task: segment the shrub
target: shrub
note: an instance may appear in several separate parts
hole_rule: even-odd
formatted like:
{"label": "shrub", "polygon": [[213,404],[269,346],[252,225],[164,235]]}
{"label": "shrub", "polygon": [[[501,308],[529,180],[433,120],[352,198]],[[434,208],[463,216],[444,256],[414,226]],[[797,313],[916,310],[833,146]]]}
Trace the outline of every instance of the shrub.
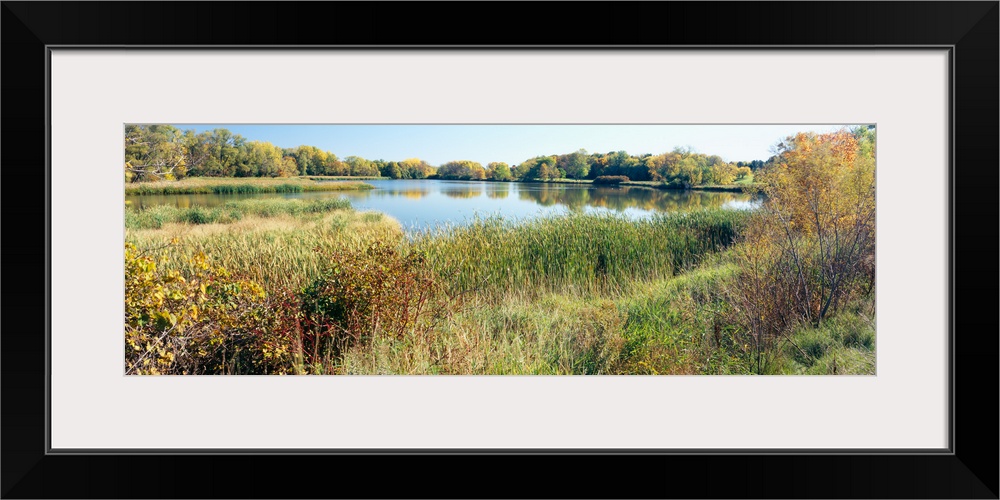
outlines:
{"label": "shrub", "polygon": [[446,314],[446,292],[420,252],[405,253],[385,244],[377,242],[362,250],[336,250],[329,257],[330,266],[302,292],[302,342],[308,363],[313,366],[325,365],[346,349],[356,345],[370,345],[373,338],[380,335],[400,339],[425,333]]}
{"label": "shrub", "polygon": [[173,259],[161,248],[150,251],[140,251],[134,245],[125,244],[125,356],[127,374],[184,374],[249,372],[266,373],[288,364],[283,359],[289,352],[287,341],[269,336],[275,317],[265,301],[266,296],[260,284],[232,276],[225,268],[211,266],[203,253],[189,257]]}
{"label": "shrub", "polygon": [[626,176],[599,176],[594,179],[593,184],[609,184],[614,185],[619,184],[623,182],[628,182],[630,179]]}

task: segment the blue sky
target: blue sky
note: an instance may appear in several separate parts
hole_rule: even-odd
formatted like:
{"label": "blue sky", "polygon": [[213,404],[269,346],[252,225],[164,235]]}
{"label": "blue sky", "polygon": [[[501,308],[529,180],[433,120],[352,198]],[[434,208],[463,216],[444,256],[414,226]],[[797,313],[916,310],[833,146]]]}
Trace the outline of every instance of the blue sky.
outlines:
{"label": "blue sky", "polygon": [[216,128],[226,128],[250,140],[266,141],[287,148],[305,144],[315,146],[335,154],[341,158],[354,155],[370,159],[400,160],[415,157],[436,165],[455,160],[472,160],[484,164],[500,161],[513,165],[535,156],[567,153],[581,149],[603,153],[622,150],[634,155],[663,153],[678,147],[689,147],[697,152],[718,155],[727,161],[765,160],[772,154],[771,149],[780,139],[800,131],[830,132],[846,125],[297,125],[175,124],[179,129],[194,129],[199,132]]}

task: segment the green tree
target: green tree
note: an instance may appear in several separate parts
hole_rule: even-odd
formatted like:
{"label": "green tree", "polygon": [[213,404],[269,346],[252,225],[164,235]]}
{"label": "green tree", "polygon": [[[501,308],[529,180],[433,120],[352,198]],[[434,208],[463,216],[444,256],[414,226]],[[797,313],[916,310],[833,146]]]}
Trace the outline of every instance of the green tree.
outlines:
{"label": "green tree", "polygon": [[590,170],[590,165],[588,161],[588,156],[585,150],[581,149],[573,153],[560,156],[556,166],[565,172],[565,176],[574,179],[582,179],[586,178]]}
{"label": "green tree", "polygon": [[505,162],[492,162],[488,164],[488,178],[499,181],[507,181],[512,180],[513,176],[510,167]]}
{"label": "green tree", "polygon": [[386,177],[393,179],[399,179],[403,177],[402,170],[399,165],[399,162],[386,162],[380,171],[381,176]]}
{"label": "green tree", "polygon": [[379,172],[373,162],[364,158],[357,156],[347,156],[344,161],[350,166],[350,176],[378,176]]}

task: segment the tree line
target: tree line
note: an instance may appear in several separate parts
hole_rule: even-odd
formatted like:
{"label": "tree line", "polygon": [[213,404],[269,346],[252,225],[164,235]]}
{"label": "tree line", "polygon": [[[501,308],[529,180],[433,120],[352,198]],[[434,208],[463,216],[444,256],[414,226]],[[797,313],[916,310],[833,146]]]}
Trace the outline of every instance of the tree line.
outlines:
{"label": "tree line", "polygon": [[442,179],[515,181],[564,179],[589,180],[607,176],[623,176],[632,181],[658,181],[679,186],[688,186],[719,184],[730,184],[750,177],[754,171],[765,166],[766,162],[759,160],[748,162],[726,162],[720,156],[697,153],[687,149],[677,148],[670,152],[657,155],[647,154],[639,156],[631,155],[624,151],[604,153],[589,153],[582,149],[572,153],[534,157],[512,166],[502,162],[493,162],[484,167],[478,162],[463,160],[449,162],[437,168],[437,177]]}
{"label": "tree line", "polygon": [[371,160],[356,156],[339,157],[332,153],[310,145],[303,145],[293,148],[282,148],[265,141],[251,141],[224,128],[197,133],[193,130],[182,130],[170,125],[127,125],[125,129],[125,180],[133,182],[166,179],[170,180],[196,176],[211,177],[280,177],[303,176],[381,176],[393,178],[416,179],[429,178],[436,169],[423,160],[413,158],[400,161]]}
{"label": "tree line", "polygon": [[451,161],[437,167],[415,157],[401,161],[371,160],[356,156],[339,157],[335,154],[310,145],[282,148],[265,141],[251,141],[224,128],[198,133],[168,125],[127,125],[125,129],[125,179],[132,182],[200,176],[214,177],[363,176],[377,176],[395,179],[433,179],[519,181],[567,179],[590,180],[603,176],[623,176],[633,181],[658,181],[681,187],[717,184],[728,184],[748,178],[755,171],[765,166],[765,161],[727,162],[717,155],[707,155],[680,148],[661,154],[630,155],[626,152],[589,153],[583,149],[567,154],[537,156],[512,166],[502,162],[492,162],[485,166],[470,160]]}

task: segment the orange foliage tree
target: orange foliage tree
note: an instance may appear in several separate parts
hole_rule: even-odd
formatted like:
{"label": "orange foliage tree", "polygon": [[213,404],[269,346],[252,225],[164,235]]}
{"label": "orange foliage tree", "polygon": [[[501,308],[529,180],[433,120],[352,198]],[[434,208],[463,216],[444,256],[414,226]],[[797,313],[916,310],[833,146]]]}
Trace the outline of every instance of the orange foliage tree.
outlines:
{"label": "orange foliage tree", "polygon": [[817,326],[853,299],[871,294],[874,286],[875,232],[875,163],[874,130],[864,127],[825,134],[799,133],[779,143],[777,160],[754,176],[767,198],[755,222],[749,225],[735,251],[742,275],[733,289],[733,298],[760,351],[768,346],[770,340],[784,333],[800,319]]}

